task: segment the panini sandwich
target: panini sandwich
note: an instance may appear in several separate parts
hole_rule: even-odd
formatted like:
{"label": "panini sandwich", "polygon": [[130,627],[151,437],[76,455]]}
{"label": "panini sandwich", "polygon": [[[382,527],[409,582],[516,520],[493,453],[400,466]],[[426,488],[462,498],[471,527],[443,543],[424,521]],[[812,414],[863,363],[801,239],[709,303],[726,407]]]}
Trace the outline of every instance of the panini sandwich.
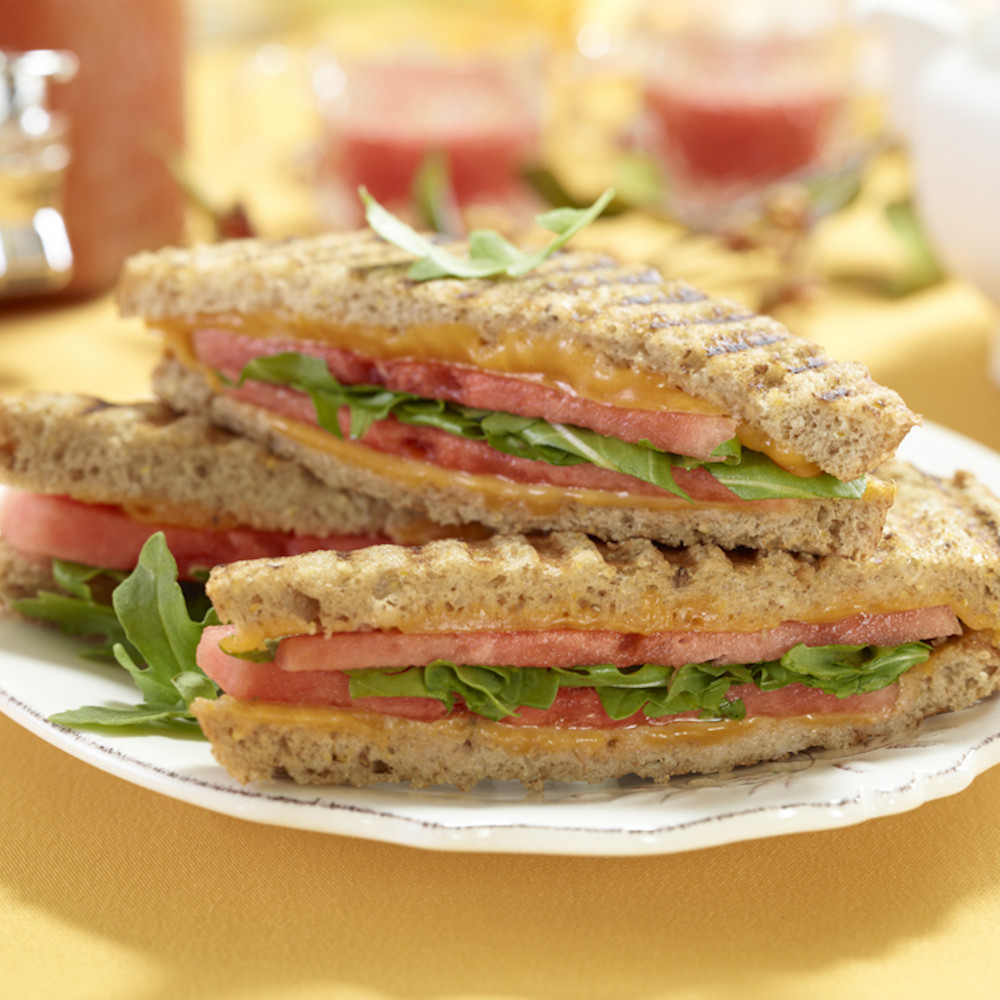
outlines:
{"label": "panini sandwich", "polygon": [[862,556],[875,549],[893,493],[893,485],[873,474],[917,420],[895,393],[874,383],[861,365],[834,362],[777,323],[640,265],[625,265],[589,252],[561,251],[519,278],[415,281],[409,273],[412,256],[365,231],[280,241],[251,240],[142,254],[128,262],[117,293],[123,314],[141,316],[165,336],[165,356],[154,377],[155,392],[176,409],[199,413],[299,462],[328,484],[413,510],[442,525],[477,523],[501,532],[576,531],[606,540],[642,537],[671,545],[710,544]]}
{"label": "panini sandwich", "polygon": [[212,425],[200,416],[178,414],[157,401],[115,406],[93,397],[74,394],[37,393],[0,398],[0,482],[8,487],[0,501],[0,605],[35,597],[40,591],[60,589],[52,574],[53,558],[121,572],[133,569],[144,542],[155,532],[163,531],[184,579],[191,579],[218,563],[327,548],[346,550],[373,543],[425,541],[433,535],[433,525],[396,507],[328,487],[302,466],[269,453],[259,444]]}
{"label": "panini sandwich", "polygon": [[288,776],[298,782],[363,785],[387,781],[470,786],[483,779],[518,780],[535,789],[549,779],[593,782],[633,774],[660,782],[678,773],[719,771],[819,747],[841,749],[904,734],[925,716],[966,707],[1000,688],[1000,503],[967,474],[943,483],[896,462],[882,471],[899,485],[878,549],[870,559],[725,549],[705,543],[672,549],[641,539],[602,543],[576,533],[495,536],[479,543],[442,539],[414,549],[388,546],[234,564],[213,570],[206,589],[224,624],[204,630],[197,662],[226,694],[191,705],[220,762],[242,782]]}

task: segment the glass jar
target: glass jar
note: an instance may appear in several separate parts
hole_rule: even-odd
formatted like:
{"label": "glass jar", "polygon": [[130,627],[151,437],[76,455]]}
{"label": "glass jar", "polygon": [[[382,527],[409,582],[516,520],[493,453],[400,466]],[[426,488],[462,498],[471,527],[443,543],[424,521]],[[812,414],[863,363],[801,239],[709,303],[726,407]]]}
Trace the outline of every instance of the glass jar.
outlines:
{"label": "glass jar", "polygon": [[65,117],[70,158],[65,177],[64,216],[74,260],[72,277],[63,291],[78,295],[102,293],[115,283],[123,258],[136,251],[179,241],[184,233],[184,199],[167,166],[169,158],[180,154],[183,144],[183,64],[185,32],[182,0],[5,0],[0,26],[0,48],[17,51],[51,49],[71,51],[80,63],[73,79],[50,88],[52,109]]}

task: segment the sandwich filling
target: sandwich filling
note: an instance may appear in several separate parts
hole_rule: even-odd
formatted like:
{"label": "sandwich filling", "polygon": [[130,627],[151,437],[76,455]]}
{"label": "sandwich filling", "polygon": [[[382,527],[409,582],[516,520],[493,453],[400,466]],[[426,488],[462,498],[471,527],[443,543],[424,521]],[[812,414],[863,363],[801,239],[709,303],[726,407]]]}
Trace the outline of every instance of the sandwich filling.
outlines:
{"label": "sandwich filling", "polygon": [[206,373],[230,398],[265,409],[299,425],[317,426],[338,439],[349,439],[368,451],[455,472],[535,486],[582,490],[629,497],[671,497],[694,503],[737,504],[812,497],[862,498],[866,491],[866,477],[844,482],[766,440],[706,404],[664,385],[659,393],[660,409],[650,405],[657,395],[639,381],[642,391],[633,391],[626,380],[609,377],[615,389],[600,400],[542,372],[485,370],[448,360],[377,355],[290,336],[261,336],[213,322],[170,334],[177,356]]}
{"label": "sandwich filling", "polygon": [[231,655],[224,648],[233,631],[231,626],[206,627],[198,647],[197,664],[221,689],[239,700],[366,711],[429,722],[455,715],[473,715],[516,726],[614,728],[661,724],[684,719],[739,719],[761,715],[775,717],[810,714],[877,713],[890,710],[895,700],[894,682],[911,667],[929,658],[931,642],[963,631],[953,610],[942,607],[874,615],[856,615],[831,623],[790,622],[754,633],[686,631],[644,635],[604,630],[489,631],[424,633],[366,632],[291,636],[269,643],[267,652]]}

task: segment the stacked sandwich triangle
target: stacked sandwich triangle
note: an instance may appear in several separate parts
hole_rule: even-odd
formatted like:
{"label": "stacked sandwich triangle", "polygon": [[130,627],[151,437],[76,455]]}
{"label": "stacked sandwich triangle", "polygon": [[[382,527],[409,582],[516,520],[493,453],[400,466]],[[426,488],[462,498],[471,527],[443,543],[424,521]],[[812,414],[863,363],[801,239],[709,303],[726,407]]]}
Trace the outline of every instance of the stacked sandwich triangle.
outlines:
{"label": "stacked sandwich triangle", "polygon": [[860,366],[835,362],[776,323],[646,268],[564,249],[522,271],[512,250],[502,252],[506,273],[456,277],[476,253],[405,236],[403,250],[366,231],[276,242],[249,240],[141,255],[128,263],[118,292],[121,309],[162,332],[166,353],[153,378],[159,403],[116,408],[80,397],[29,396],[0,403],[0,471],[10,487],[1,519],[3,591],[20,613],[54,620],[52,594],[73,589],[63,559],[95,568],[89,581],[134,566],[147,537],[160,528],[185,577],[214,566],[206,588],[222,623],[202,630],[195,666],[211,678],[188,703],[223,766],[242,781],[284,776],[301,782],[471,784],[483,779],[599,781],[634,773],[655,780],[900,735],[926,715],[967,707],[1000,687],[1000,504],[967,474],[944,484],[890,458],[917,418]]}

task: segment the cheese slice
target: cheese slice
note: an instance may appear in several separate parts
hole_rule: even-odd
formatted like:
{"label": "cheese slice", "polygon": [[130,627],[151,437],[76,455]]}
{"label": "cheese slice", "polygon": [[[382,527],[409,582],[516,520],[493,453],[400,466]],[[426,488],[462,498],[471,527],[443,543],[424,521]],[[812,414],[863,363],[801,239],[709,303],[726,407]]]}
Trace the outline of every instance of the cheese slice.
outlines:
{"label": "cheese slice", "polygon": [[[474,730],[478,741],[485,742],[513,755],[576,753],[600,753],[623,734],[622,729],[536,727],[509,725],[480,718],[453,716],[422,724],[447,744],[460,743]],[[394,724],[393,718],[370,712],[329,707],[230,700],[229,708],[232,725],[229,737],[237,744],[251,738],[258,726],[329,731],[360,736],[378,746],[392,733]],[[627,730],[630,742],[640,743],[651,750],[667,750],[678,745],[710,746],[759,733],[762,738],[771,733],[778,720],[763,715],[740,720],[688,719],[632,727]],[[875,718],[891,714],[891,707],[866,714],[855,713],[813,714],[799,718],[815,727],[870,724]]]}

